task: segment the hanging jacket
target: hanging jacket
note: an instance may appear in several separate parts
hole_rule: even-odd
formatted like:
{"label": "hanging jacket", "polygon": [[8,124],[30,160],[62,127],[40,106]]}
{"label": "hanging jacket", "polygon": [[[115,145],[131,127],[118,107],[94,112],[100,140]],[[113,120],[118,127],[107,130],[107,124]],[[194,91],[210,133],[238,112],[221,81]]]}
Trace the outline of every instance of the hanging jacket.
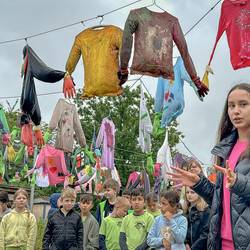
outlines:
{"label": "hanging jacket", "polygon": [[65,72],[59,71],[48,67],[37,55],[30,46],[26,45],[23,50],[24,65],[23,74],[24,74],[23,79],[23,84],[20,105],[22,112],[29,116],[35,125],[39,125],[41,121],[41,115],[38,101],[36,93],[34,78],[41,81],[45,82],[49,82],[53,83],[61,80],[64,76]]}
{"label": "hanging jacket", "polygon": [[159,13],[151,11],[145,7],[137,9],[131,10],[125,24],[122,43],[122,47],[120,55],[121,69],[127,69],[132,49],[133,41],[133,33],[134,35],[134,55],[130,73],[133,74],[143,74],[157,77],[161,76],[167,79],[174,79],[173,65],[172,61],[173,41],[176,44],[184,61],[185,66],[190,77],[193,80],[197,79],[197,74],[191,58],[189,54],[186,42],[180,25],[178,19],[167,12]]}
{"label": "hanging jacket", "polygon": [[[236,165],[234,170],[237,176],[235,184],[230,188],[231,212],[231,222],[234,246],[235,250],[250,249],[250,187],[249,183],[250,175],[250,160],[248,156],[247,158],[240,159]],[[221,226],[223,199],[222,195],[223,191],[223,174],[219,172],[216,177],[216,184],[212,184],[205,176],[201,176],[200,180],[197,184],[193,186],[194,191],[205,199],[206,202],[211,206],[209,231],[208,238],[208,250],[221,250]],[[229,136],[225,138],[213,148],[212,153],[213,154],[220,157],[224,163],[230,154],[232,149],[238,138],[238,133],[234,130]]]}
{"label": "hanging jacket", "polygon": [[158,80],[156,93],[155,98],[154,108],[155,112],[162,112],[161,124],[161,128],[165,128],[174,120],[180,115],[182,114],[185,106],[184,95],[184,81],[188,82],[202,102],[203,98],[198,95],[197,89],[195,85],[189,76],[185,68],[182,58],[178,57],[176,62],[174,66],[174,82],[170,83],[168,80],[161,77]]}
{"label": "hanging jacket", "polygon": [[189,245],[192,250],[207,250],[207,237],[208,239],[209,224],[210,210],[207,206],[204,211],[199,211],[194,205],[192,208],[191,206],[188,216],[188,229],[187,233],[186,242],[184,243],[189,244]]}
{"label": "hanging jacket", "polygon": [[122,30],[116,26],[111,25],[104,27],[97,27],[89,28],[79,33],[76,37],[69,56],[66,65],[66,71],[72,74],[82,54],[82,56],[84,67],[84,86],[82,96],[84,98],[98,96],[116,96],[123,93],[122,89],[119,85],[119,81],[117,73],[119,68],[119,51],[121,46],[122,34]]}
{"label": "hanging jacket", "polygon": [[225,31],[226,31],[227,38],[230,51],[230,59],[234,70],[250,66],[250,31],[249,27],[250,23],[250,0],[224,0],[221,7],[221,13],[218,28],[217,34],[214,46],[208,64],[210,65],[213,58],[216,47],[219,40]]}
{"label": "hanging jacket", "polygon": [[102,144],[102,166],[111,169],[115,168],[114,167],[114,157],[115,137],[115,126],[112,120],[108,119],[109,118],[104,118],[102,121],[101,125],[96,141],[96,147],[99,148]]}
{"label": "hanging jacket", "polygon": [[76,108],[74,104],[71,104],[65,101],[65,99],[59,99],[54,110],[49,124],[49,128],[53,131],[56,127],[57,129],[57,133],[55,147],[64,151],[69,152],[73,152],[74,136],[74,132],[76,136],[75,136],[81,147],[85,147],[86,143],[86,141],[84,133],[82,129],[79,117]]}
{"label": "hanging jacket", "polygon": [[140,109],[139,131],[139,144],[141,148],[143,153],[147,153],[151,152],[151,135],[153,128],[149,113],[147,108],[143,90],[141,85],[140,105]]}

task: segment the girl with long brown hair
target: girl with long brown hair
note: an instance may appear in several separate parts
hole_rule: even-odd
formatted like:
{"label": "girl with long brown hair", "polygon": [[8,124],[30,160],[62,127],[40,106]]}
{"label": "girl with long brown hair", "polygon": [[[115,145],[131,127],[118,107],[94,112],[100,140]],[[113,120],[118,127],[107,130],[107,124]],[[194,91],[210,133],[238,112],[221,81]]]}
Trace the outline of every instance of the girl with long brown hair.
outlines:
{"label": "girl with long brown hair", "polygon": [[171,177],[173,181],[179,181],[182,185],[191,187],[196,193],[202,196],[211,207],[210,224],[208,239],[208,250],[233,250],[250,249],[250,142],[250,84],[246,83],[241,83],[233,87],[228,93],[219,128],[218,139],[218,144],[213,148],[212,152],[217,158],[215,167],[218,172],[216,178],[216,184],[211,183],[205,176],[201,176],[181,169],[173,168],[176,173],[168,173]]}

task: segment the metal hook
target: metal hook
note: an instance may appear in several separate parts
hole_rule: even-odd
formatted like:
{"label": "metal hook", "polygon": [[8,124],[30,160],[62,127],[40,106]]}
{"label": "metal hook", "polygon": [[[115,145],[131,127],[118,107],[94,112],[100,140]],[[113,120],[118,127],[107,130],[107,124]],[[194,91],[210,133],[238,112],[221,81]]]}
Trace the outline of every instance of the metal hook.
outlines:
{"label": "metal hook", "polygon": [[99,25],[101,25],[104,19],[104,15],[98,15],[97,17],[102,19],[100,20]]}
{"label": "metal hook", "polygon": [[28,45],[28,41],[27,37],[25,38],[24,38],[26,45]]}
{"label": "metal hook", "polygon": [[85,26],[85,22],[83,21],[79,22],[84,26]]}

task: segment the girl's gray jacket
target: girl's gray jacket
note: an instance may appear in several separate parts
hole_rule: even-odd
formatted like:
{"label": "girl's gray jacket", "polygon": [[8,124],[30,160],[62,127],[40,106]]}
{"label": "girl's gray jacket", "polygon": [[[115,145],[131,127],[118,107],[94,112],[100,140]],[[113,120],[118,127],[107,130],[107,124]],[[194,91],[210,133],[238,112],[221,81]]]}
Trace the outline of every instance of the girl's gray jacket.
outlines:
{"label": "girl's gray jacket", "polygon": [[[231,210],[231,222],[233,238],[235,250],[250,250],[250,156],[239,159],[235,167],[235,172],[237,175],[236,183],[230,188]],[[194,191],[204,198],[211,207],[210,221],[210,225],[208,239],[208,250],[221,250],[221,222],[223,211],[222,212],[223,188],[223,174],[219,172],[217,174],[216,185],[212,184],[206,177],[202,176],[200,180],[193,188]],[[225,138],[217,145],[213,149],[211,154],[221,157],[224,163],[228,158],[238,138],[238,133],[234,130],[229,136]]]}

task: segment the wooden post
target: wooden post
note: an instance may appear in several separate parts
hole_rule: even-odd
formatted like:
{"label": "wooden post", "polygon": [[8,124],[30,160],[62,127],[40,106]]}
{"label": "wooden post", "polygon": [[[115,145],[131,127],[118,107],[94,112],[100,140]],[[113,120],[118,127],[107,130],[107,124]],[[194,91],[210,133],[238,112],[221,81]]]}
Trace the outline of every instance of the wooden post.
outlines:
{"label": "wooden post", "polygon": [[[35,185],[31,185],[31,189],[30,200],[30,209],[32,212],[33,207],[34,199]],[[33,168],[35,165],[37,156],[37,152],[38,150],[36,145],[34,148],[33,163]]]}

